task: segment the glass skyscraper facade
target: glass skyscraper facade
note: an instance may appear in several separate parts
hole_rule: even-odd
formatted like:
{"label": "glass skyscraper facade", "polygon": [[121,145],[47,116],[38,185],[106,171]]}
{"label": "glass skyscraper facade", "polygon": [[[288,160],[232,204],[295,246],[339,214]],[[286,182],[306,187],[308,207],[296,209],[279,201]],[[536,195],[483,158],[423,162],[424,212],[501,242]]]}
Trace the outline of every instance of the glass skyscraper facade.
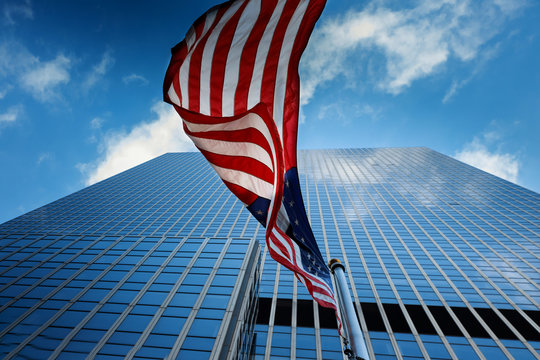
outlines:
{"label": "glass skyscraper facade", "polygon": [[[293,274],[270,258],[264,246],[264,229],[232,195],[199,153],[169,153],[0,225],[0,357],[36,359],[50,358],[157,359],[253,358],[258,359],[344,359],[333,312],[317,306]],[[306,151],[299,152],[300,180],[307,212],[324,257],[340,259],[345,266],[350,288],[371,359],[540,359],[540,195],[426,148],[390,148]]]}

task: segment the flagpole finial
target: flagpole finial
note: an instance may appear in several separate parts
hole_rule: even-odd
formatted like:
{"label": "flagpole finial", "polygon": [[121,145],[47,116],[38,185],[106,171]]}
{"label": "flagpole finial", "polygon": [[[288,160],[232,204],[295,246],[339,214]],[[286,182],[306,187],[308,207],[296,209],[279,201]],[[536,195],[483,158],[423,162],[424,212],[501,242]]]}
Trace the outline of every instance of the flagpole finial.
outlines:
{"label": "flagpole finial", "polygon": [[340,260],[336,258],[332,258],[329,262],[328,264],[330,268],[331,267],[335,264],[337,263],[341,264],[341,261]]}
{"label": "flagpole finial", "polygon": [[333,258],[328,262],[328,267],[332,273],[333,274],[335,269],[340,268],[344,270],[345,272],[345,268],[339,259]]}
{"label": "flagpole finial", "polygon": [[336,258],[332,258],[329,262],[328,265],[331,271],[332,269],[333,271],[333,267],[336,266],[343,266],[340,260]]}

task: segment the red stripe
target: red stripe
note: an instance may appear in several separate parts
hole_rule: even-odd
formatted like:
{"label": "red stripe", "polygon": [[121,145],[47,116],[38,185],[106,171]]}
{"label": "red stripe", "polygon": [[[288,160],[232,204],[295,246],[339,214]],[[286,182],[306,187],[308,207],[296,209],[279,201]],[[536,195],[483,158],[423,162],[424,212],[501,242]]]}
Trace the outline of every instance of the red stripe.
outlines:
{"label": "red stripe", "polygon": [[250,191],[238,185],[231,183],[228,182],[222,179],[225,185],[229,188],[231,192],[239,198],[243,203],[247,205],[251,205],[257,198],[258,196]]}
{"label": "red stripe", "polygon": [[[287,236],[280,228],[276,227],[276,231],[281,235],[288,244],[293,254],[291,265],[295,268],[291,270],[303,273],[304,275],[309,277],[316,281],[329,287],[331,287],[323,281],[318,278],[307,272],[300,266],[296,263],[296,256],[292,239]],[[276,236],[272,235],[274,240],[274,244],[278,243],[281,244],[281,239],[277,238]]]}
{"label": "red stripe", "polygon": [[[276,173],[272,206],[269,210],[266,239],[270,253],[274,259],[293,271],[299,280],[303,281],[311,294],[321,294],[334,299],[330,284],[304,270],[302,264],[297,264],[293,240],[285,235],[284,231],[276,227],[276,221],[283,197],[283,175],[286,169],[296,166],[296,142],[298,125],[299,91],[298,63],[307,43],[310,33],[324,6],[326,0],[310,0],[295,38],[290,56],[288,60],[283,120],[282,128],[283,139],[279,138],[279,133],[272,115],[279,57],[287,27],[301,0],[287,0],[272,37],[263,73],[256,76],[262,76],[261,103],[254,108],[253,112],[261,116],[272,137],[270,145],[259,131],[252,128],[239,130],[187,133],[201,138],[235,142],[249,142],[260,145],[270,154],[275,153],[274,168]],[[257,51],[259,44],[277,4],[278,0],[261,0],[261,10],[251,30],[241,51],[239,74],[234,101],[236,117],[222,118],[222,98],[227,59],[239,19],[247,4],[246,0],[237,11],[222,29],[213,52],[212,69],[201,69],[203,51],[209,36],[233,1],[219,5],[215,20],[206,34],[202,33],[208,12],[193,24],[193,29],[199,42],[193,50],[189,71],[188,89],[189,93],[189,109],[174,106],[182,118],[198,124],[221,124],[240,119],[247,115],[247,103],[250,84],[252,80]],[[211,163],[221,167],[245,172],[274,183],[274,172],[262,163],[247,156],[230,156],[202,150],[203,154]],[[164,84],[164,98],[170,101],[166,93],[172,84],[181,99],[178,75],[180,65],[186,58],[185,43],[173,55]],[[210,71],[210,94],[202,94],[210,97],[210,113],[215,117],[209,117],[198,114],[200,110],[200,87],[201,71]],[[226,185],[243,203],[250,204],[256,199],[257,195],[241,186],[224,181]],[[286,244],[292,252],[290,260],[276,253],[272,246],[286,254]],[[331,301],[315,299],[320,305],[336,309],[336,305]],[[338,323],[341,331],[341,321],[338,314]],[[245,124],[249,126],[249,120],[245,119]]]}
{"label": "red stripe", "polygon": [[195,35],[195,41],[200,38],[204,29],[206,23],[208,19],[208,15],[215,9],[211,8],[204,14],[197,19],[192,26],[193,31],[194,29]]}
{"label": "red stripe", "polygon": [[284,8],[275,30],[271,43],[266,61],[262,79],[261,92],[261,101],[269,106],[269,111],[272,111],[273,106],[275,86],[277,75],[277,71],[279,60],[279,56],[282,46],[284,36],[289,22],[297,7],[300,0],[295,0],[293,1],[287,1]]}
{"label": "red stripe", "polygon": [[[223,168],[235,170],[244,172],[272,184],[274,179],[274,173],[266,165],[250,157],[242,156],[232,156],[219,154],[200,149],[199,149],[208,161],[215,165]],[[262,194],[256,194],[260,196]]]}
{"label": "red stripe", "polygon": [[[215,117],[209,116],[183,108],[179,108],[178,110],[181,117],[191,122],[199,124],[205,124],[209,125],[230,123],[232,121],[237,120],[246,116],[248,112],[236,114],[236,115],[228,117]],[[248,113],[254,113],[264,120],[265,124],[269,127],[275,127],[274,122],[267,110],[266,105],[262,104],[258,104],[251,109]]]}
{"label": "red stripe", "polygon": [[[174,89],[177,95],[181,94],[180,90],[179,79],[179,69],[185,59],[187,52],[187,48],[185,40],[184,40],[171,49],[172,55],[169,66],[166,72],[163,88],[163,93],[164,101],[172,104],[171,100],[168,93],[172,83],[174,85]],[[181,99],[181,96],[178,97]]]}
{"label": "red stripe", "polygon": [[198,112],[200,108],[200,89],[201,67],[202,56],[206,42],[221,18],[231,3],[225,3],[218,11],[214,22],[206,33],[192,51],[192,54],[190,62],[188,85],[189,99],[189,110],[196,112]]}
{"label": "red stripe", "polygon": [[212,60],[212,64],[210,82],[210,114],[213,116],[222,117],[222,101],[224,80],[227,60],[234,34],[240,18],[249,1],[245,1],[231,18],[227,22],[220,33],[214,49]]}
{"label": "red stripe", "polygon": [[[300,273],[296,272],[295,273],[296,277],[301,277],[304,281],[305,284],[310,284],[305,287],[311,286],[312,291],[311,289],[310,293],[315,293],[319,294],[333,298],[333,294],[323,290],[319,290],[322,288],[314,286],[313,287],[313,282],[308,278]],[[322,302],[326,304],[330,304],[331,306],[330,307],[336,308],[336,304],[331,302],[326,301],[318,298],[317,302]]]}
{"label": "red stripe", "polygon": [[[319,286],[315,286],[314,283],[325,283],[320,280],[314,277],[310,274],[299,269],[291,269],[290,263],[282,257],[278,255],[269,247],[268,248],[272,258],[290,270],[294,272],[297,277],[301,277],[304,281],[303,282],[306,287],[316,302],[322,306],[334,309],[336,312],[336,316],[338,323],[340,331],[341,333],[341,320],[338,313],[337,308],[335,301],[331,302],[315,297],[314,294],[320,294],[328,297],[335,300],[334,294],[327,291],[323,288]],[[315,278],[318,281],[314,281]]]}
{"label": "red stripe", "polygon": [[261,147],[269,154],[270,158],[272,158],[272,150],[269,144],[266,139],[257,129],[251,128],[244,129],[240,130],[230,131],[217,131],[197,132],[193,132],[189,131],[185,126],[184,129],[187,135],[201,138],[232,142],[247,142],[255,144]]}
{"label": "red stripe", "polygon": [[235,95],[235,113],[242,113],[248,110],[247,108],[249,89],[252,79],[256,57],[258,47],[267,25],[275,9],[277,2],[272,0],[261,0],[261,10],[243,49],[240,62],[240,66],[239,77]]}
{"label": "red stripe", "polygon": [[300,85],[298,69],[300,58],[306,47],[311,33],[315,24],[323,10],[326,0],[312,0],[309,3],[299,28],[292,50],[288,66],[287,82],[283,115],[283,143],[285,158],[285,169],[287,170],[297,165],[296,154],[297,139]]}
{"label": "red stripe", "polygon": [[[287,249],[283,243],[272,234],[270,238],[270,240],[273,244],[275,246],[280,250],[283,255],[284,256],[280,255],[272,248],[272,258],[277,261],[281,263],[285,266],[291,270],[292,263],[292,259],[290,259],[294,257],[294,250],[290,258],[287,257],[289,253],[289,249]],[[277,259],[279,258],[282,259],[281,261]],[[269,249],[272,247],[268,247]],[[276,258],[277,255],[278,258]]]}
{"label": "red stripe", "polygon": [[[321,284],[329,286],[325,282],[309,273],[296,266],[283,257],[278,254],[273,250],[269,246],[268,248],[273,259],[277,261],[285,267],[294,272],[297,276],[301,276],[304,280],[306,286],[310,294],[316,293],[327,296],[334,299],[333,293],[327,291],[323,285],[315,286],[314,284]],[[317,302],[332,305],[329,307],[336,308],[335,303],[328,302],[320,299],[316,299]]]}
{"label": "red stripe", "polygon": [[[281,256],[274,251],[271,246],[267,246],[272,257],[273,258],[287,268],[294,272],[296,276],[300,276],[305,280],[304,283],[311,295],[315,293],[322,294],[334,299],[334,303],[313,297],[317,303],[323,306],[335,309],[339,332],[342,333],[342,324],[335,301],[334,294],[320,287],[314,286],[314,283],[324,284],[331,288],[331,285],[312,275],[304,271],[296,262],[296,259],[295,255],[292,262],[288,259]],[[281,239],[277,238],[272,232],[268,238],[267,236],[267,242],[271,241],[276,245],[281,243]],[[294,249],[290,243],[292,240],[287,236],[286,236],[282,230],[276,227],[276,230],[291,246],[293,253]]]}
{"label": "red stripe", "polygon": [[[331,288],[331,285],[328,284],[321,279],[305,271],[301,266],[296,263],[296,256],[293,244],[291,239],[280,229],[276,227],[276,231],[280,234],[289,245],[293,254],[292,261],[288,260],[286,261],[291,265],[289,266],[283,264],[291,270],[302,274],[306,277],[310,279],[310,281],[319,283],[328,287]],[[281,249],[281,239],[277,238],[276,236],[272,234],[273,244],[280,244]],[[323,293],[332,294],[325,291]]]}

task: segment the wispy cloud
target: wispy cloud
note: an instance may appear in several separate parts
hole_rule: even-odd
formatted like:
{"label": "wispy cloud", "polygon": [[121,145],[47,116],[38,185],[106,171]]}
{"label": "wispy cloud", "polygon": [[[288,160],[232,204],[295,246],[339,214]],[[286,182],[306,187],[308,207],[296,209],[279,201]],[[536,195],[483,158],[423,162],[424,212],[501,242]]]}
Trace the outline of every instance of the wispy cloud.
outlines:
{"label": "wispy cloud", "polygon": [[451,85],[450,87],[445,94],[442,100],[443,104],[449,102],[452,97],[457,93],[459,89],[466,85],[470,80],[470,78],[466,78],[468,79],[460,80],[453,80]]}
{"label": "wispy cloud", "polygon": [[128,85],[133,83],[141,85],[146,85],[149,83],[147,79],[141,75],[140,75],[133,73],[129,75],[123,77],[122,80],[124,83],[124,84]]}
{"label": "wispy cloud", "polygon": [[59,99],[60,95],[57,88],[62,84],[67,84],[70,80],[70,76],[71,60],[62,54],[59,54],[55,59],[45,62],[41,62],[36,57],[29,71],[23,73],[21,77],[21,86],[38,100],[44,102]]}
{"label": "wispy cloud", "polygon": [[337,102],[326,104],[328,105],[321,105],[317,117],[320,120],[332,119],[334,121],[339,122],[343,125],[348,125],[355,119],[363,119],[372,122],[376,122],[379,118],[382,111],[368,104],[355,103],[351,104],[344,101],[338,101]]}
{"label": "wispy cloud", "polygon": [[498,52],[500,48],[501,43],[499,42],[493,46],[488,48],[483,49],[479,54],[477,58],[476,63],[470,75],[466,77],[461,79],[453,80],[451,85],[445,94],[442,100],[443,104],[449,102],[457,93],[460,89],[468,84],[478,73],[482,71],[486,63],[495,57]]}
{"label": "wispy cloud", "polygon": [[0,42],[0,80],[6,83],[6,87],[0,95],[4,94],[7,88],[16,86],[31,94],[37,100],[43,102],[50,102],[59,100],[70,95],[61,91],[66,84],[80,82],[80,89],[86,93],[101,81],[112,67],[115,61],[110,52],[106,51],[102,56],[99,62],[95,64],[81,77],[76,76],[73,82],[72,73],[76,74],[80,71],[72,71],[72,65],[81,63],[76,58],[68,56],[61,52],[54,59],[46,61],[34,55],[21,43],[15,40]]}
{"label": "wispy cloud", "polygon": [[[507,19],[523,6],[523,2],[495,1],[473,1],[463,0],[434,2],[426,0],[418,2],[416,7],[394,10],[384,7],[384,2],[373,2],[361,11],[350,11],[346,15],[327,20],[313,34],[301,64],[302,86],[301,103],[306,104],[311,99],[317,87],[340,76],[344,76],[350,79],[361,78],[367,81],[375,81],[376,85],[383,91],[394,94],[400,93],[415,81],[441,70],[448,61],[453,58],[466,62],[475,60],[484,47],[502,28]],[[369,59],[377,59],[377,64],[371,63]],[[454,91],[460,86],[456,83]]]}
{"label": "wispy cloud", "polygon": [[462,149],[455,153],[454,157],[459,160],[492,174],[515,183],[517,182],[520,168],[520,163],[516,155],[509,153],[505,153],[498,150],[489,150],[500,137],[498,133],[492,132],[488,132],[479,137],[475,137],[471,142],[466,144]]}
{"label": "wispy cloud", "polygon": [[51,160],[53,157],[52,153],[48,152],[44,152],[40,153],[36,162],[37,165],[41,165],[43,162]]}
{"label": "wispy cloud", "polygon": [[136,126],[129,131],[122,131],[108,134],[101,140],[100,147],[101,157],[94,162],[77,164],[77,167],[85,178],[86,185],[90,185],[121,172],[164,153],[169,152],[195,150],[194,146],[184,133],[181,126],[181,120],[172,107],[161,102],[156,104],[151,108],[157,117],[149,122],[144,122]]}
{"label": "wispy cloud", "polygon": [[15,123],[23,109],[21,105],[15,105],[17,106],[12,106],[7,109],[8,110],[0,114],[0,125],[4,124],[5,125],[11,123]]}
{"label": "wispy cloud", "polygon": [[2,39],[0,42],[0,75],[4,80],[19,76],[21,72],[27,69],[40,60],[30,53],[25,46],[16,41]]}
{"label": "wispy cloud", "polygon": [[104,123],[104,119],[99,117],[94,117],[90,122],[90,126],[91,128],[96,130],[101,128],[103,123]]}
{"label": "wispy cloud", "polygon": [[5,88],[1,90],[0,91],[0,99],[2,99],[6,96],[8,92],[11,88],[11,86],[7,85],[5,85]]}
{"label": "wispy cloud", "polygon": [[90,89],[100,81],[112,67],[114,64],[115,60],[112,56],[109,51],[108,51],[103,54],[102,58],[98,64],[94,65],[89,73],[86,77],[82,84],[83,91],[87,91]]}
{"label": "wispy cloud", "polygon": [[16,23],[15,18],[19,16],[26,19],[33,19],[33,10],[30,1],[26,0],[27,1],[10,2],[6,2],[3,7],[3,16],[4,24],[9,25],[13,25]]}

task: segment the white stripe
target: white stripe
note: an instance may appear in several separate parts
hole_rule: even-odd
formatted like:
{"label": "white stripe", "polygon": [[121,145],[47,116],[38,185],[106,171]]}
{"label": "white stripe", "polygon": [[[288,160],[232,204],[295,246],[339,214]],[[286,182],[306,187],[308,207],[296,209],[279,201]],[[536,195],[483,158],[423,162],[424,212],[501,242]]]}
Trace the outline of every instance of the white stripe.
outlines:
{"label": "white stripe", "polygon": [[[301,272],[299,272],[301,282],[305,285],[307,284],[303,281],[304,277],[307,281],[309,281],[314,288],[321,289],[312,291],[312,296],[336,305],[334,298],[324,294],[321,292],[323,291],[327,293],[333,294],[332,290],[329,286],[323,279],[308,272],[304,269],[301,260],[299,253],[301,251],[296,244],[292,242],[296,250],[295,254],[296,260],[296,265],[300,268]],[[292,265],[294,264],[289,258],[285,256],[273,241],[270,241],[270,244],[273,250]],[[271,233],[276,236],[276,240],[283,244],[290,250],[282,236],[274,228]],[[313,277],[315,279],[311,279],[309,276]]]}
{"label": "white stripe", "polygon": [[[329,303],[333,304],[337,306],[336,302],[334,298],[324,294],[318,291],[313,291],[312,295],[314,298],[316,297]],[[305,281],[306,280],[305,277],[301,276],[300,275],[298,279],[305,285],[307,289],[307,287]],[[308,278],[307,280],[314,286],[320,288],[314,284],[316,283],[311,282]]]}
{"label": "white stripe", "polygon": [[180,89],[181,101],[182,107],[189,109],[189,95],[188,90],[189,86],[189,71],[191,56],[192,53],[189,53],[182,64],[179,70],[179,79]]}
{"label": "white stripe", "polygon": [[279,1],[264,32],[258,47],[254,68],[253,75],[249,90],[248,99],[248,110],[260,102],[261,98],[261,90],[263,73],[270,46],[277,24],[280,19],[286,1]]}
{"label": "white stripe", "polygon": [[[274,33],[282,13],[285,6],[285,1],[279,1],[276,6],[265,29],[257,47],[257,54],[255,57],[255,62],[253,68],[253,72],[249,89],[247,103],[247,108],[250,109],[261,102],[261,91],[264,68]],[[276,200],[275,197],[278,191],[277,187],[276,187],[270,201],[270,205],[266,221],[268,224],[273,215],[274,204]],[[274,184],[278,184],[278,176],[283,179],[283,174],[278,174],[278,172],[274,170]],[[277,161],[277,153],[275,150],[273,156]],[[277,199],[277,201],[281,201],[281,199]]]}
{"label": "white stripe", "polygon": [[[302,251],[299,247],[295,242],[291,240],[293,248],[292,250],[295,257],[296,265],[306,273],[315,278],[322,284],[317,287],[324,288],[327,292],[332,293],[332,290],[326,282],[321,278],[314,275],[305,270],[301,258],[301,251]],[[288,249],[290,249],[288,243],[278,231],[274,230],[273,232],[278,239],[281,243],[285,243]],[[290,254],[291,250],[289,250]]]}
{"label": "white stripe", "polygon": [[257,195],[267,199],[271,198],[273,191],[273,184],[267,182],[257,177],[247,173],[241,171],[230,169],[220,167],[210,162],[210,164],[222,179],[226,181],[240,186],[248,190]]}
{"label": "white stripe", "polygon": [[174,86],[172,83],[168,91],[168,95],[171,101],[172,102],[177,105],[179,106],[183,106],[182,105],[179,98],[178,97],[176,91],[174,90]]}
{"label": "white stripe", "polygon": [[248,142],[233,142],[211,139],[202,138],[192,135],[190,137],[197,147],[204,150],[221,155],[238,156],[253,158],[264,164],[273,172],[272,159],[266,150],[260,146],[256,144]]}
{"label": "white stripe", "polygon": [[[301,274],[299,274],[299,279],[302,283],[302,284],[306,285],[306,281],[309,281],[312,286],[316,288],[322,290],[314,290],[313,293],[320,294],[320,296],[325,298],[329,302],[333,304],[337,304],[336,303],[335,299],[331,296],[327,295],[322,291],[326,291],[324,289],[319,286],[316,285],[318,284],[312,281],[312,280]],[[330,293],[333,294],[333,292]]]}
{"label": "white stripe", "polygon": [[[294,264],[293,260],[293,256],[296,256],[295,252],[294,254],[294,249],[291,248],[288,241],[283,238],[278,231],[274,227],[273,232],[274,236],[275,236],[277,241],[283,245],[286,249],[288,253],[287,257],[291,263],[292,264]],[[294,241],[291,241],[291,244],[292,242],[294,247]]]}
{"label": "white stripe", "polygon": [[[200,37],[198,38],[193,46],[189,48],[189,52],[182,64],[179,70],[179,80],[181,91],[181,103],[183,108],[189,109],[189,95],[188,91],[189,87],[189,76],[190,62],[193,51],[201,40],[206,34],[212,24],[215,20],[217,13],[217,9],[216,9],[206,14],[204,27]],[[197,33],[193,32],[194,36]]]}
{"label": "white stripe", "polygon": [[[236,120],[220,124],[199,124],[190,122],[184,119],[183,120],[185,124],[191,132],[224,131],[233,131],[243,129],[252,128],[257,130],[264,136],[272,151],[272,158],[275,164],[277,164],[277,150],[274,145],[270,130],[262,118],[257,113],[251,112]],[[275,198],[275,195],[279,189],[275,188],[270,198],[271,200],[267,217],[267,224],[272,217]],[[274,180],[273,184],[278,184],[278,176],[283,177],[283,174],[278,174],[278,171],[273,171],[274,175]]]}
{"label": "white stripe", "polygon": [[194,27],[192,26],[186,35],[185,39],[188,51],[189,52],[195,42],[196,38],[196,33]]}
{"label": "white stripe", "polygon": [[205,36],[214,22],[216,18],[218,10],[217,8],[207,13],[205,20],[205,24],[201,33],[201,38]]}
{"label": "white stripe", "polygon": [[292,50],[298,31],[308,5],[310,1],[302,1],[295,11],[287,27],[279,57],[277,72],[276,82],[274,90],[273,114],[273,118],[276,124],[281,139],[283,132],[283,115],[289,63]]}
{"label": "white stripe", "polygon": [[243,117],[233,121],[219,124],[199,124],[188,121],[184,119],[184,122],[190,131],[194,133],[200,132],[217,131],[235,131],[245,129],[252,128],[258,131],[263,135],[273,152],[275,152],[274,145],[270,131],[262,118],[258,114],[250,112]]}
{"label": "white stripe", "polygon": [[[317,289],[313,289],[312,294],[315,298],[315,294],[319,294],[321,298],[322,298],[326,301],[333,304],[337,304],[334,298],[333,297],[333,292],[327,290],[326,287],[320,286],[320,283],[316,282],[304,275],[300,273],[299,277],[304,279],[305,280],[309,281],[312,286],[313,287]],[[328,295],[325,294],[328,293],[332,294],[332,296]],[[304,281],[300,281],[305,285],[306,285]]]}
{"label": "white stripe", "polygon": [[290,259],[287,255],[283,254],[282,250],[278,247],[277,246],[274,241],[269,241],[269,243],[271,247],[273,250],[274,251],[286,261],[289,263],[291,263]]}
{"label": "white stripe", "polygon": [[277,247],[276,246],[273,241],[269,241],[270,246],[272,251],[274,251],[279,256],[283,259],[285,259],[282,261],[288,261],[287,257],[280,251],[282,250]]}
{"label": "white stripe", "polygon": [[[248,3],[241,16],[235,32],[228,56],[225,71],[222,99],[222,116],[234,116],[235,96],[239,78],[241,56],[249,36],[256,22],[253,20],[258,18],[260,10],[260,0],[253,0]],[[242,81],[248,81],[251,79],[242,79]]]}
{"label": "white stripe", "polygon": [[282,204],[279,209],[278,214],[276,220],[276,226],[280,229],[285,233],[290,224],[290,221],[284,205]]}
{"label": "white stripe", "polygon": [[[281,140],[282,134],[284,101],[285,95],[289,61],[292,50],[299,28],[308,5],[309,1],[303,1],[296,9],[287,27],[279,57],[276,81],[274,90],[273,113],[273,117]],[[253,94],[258,95],[260,100],[260,91],[264,67],[257,72],[253,72],[259,76],[252,80],[248,100],[248,108],[250,108]],[[282,211],[283,204],[281,204],[279,210],[287,215],[287,222],[283,217],[275,224],[281,228],[287,227],[289,220],[286,211]],[[273,197],[270,209],[273,209],[273,203],[275,199]],[[271,33],[274,33],[276,24],[274,24]],[[272,17],[274,20],[274,15],[278,12],[276,9]],[[279,9],[280,17],[283,7]],[[260,45],[257,54],[257,59],[259,56]],[[268,51],[268,47],[266,50],[265,61]],[[270,211],[267,218],[270,219]],[[297,247],[293,240],[293,246]],[[260,65],[256,62],[255,66]],[[301,261],[297,263],[301,265]]]}
{"label": "white stripe", "polygon": [[[305,274],[298,272],[299,276],[299,280],[307,287],[305,281],[309,281],[313,288],[316,288],[311,293],[314,298],[316,297],[321,299],[337,306],[335,300],[332,296],[325,295],[323,292],[333,294],[333,291],[329,291],[327,286],[321,286],[321,284],[326,285],[326,283],[320,278],[308,273],[309,272],[304,271]],[[270,245],[273,251],[277,253],[284,261],[286,261],[292,265],[294,265],[282,252],[277,246],[274,242],[270,241]],[[308,274],[317,279],[319,281],[316,281],[307,277],[306,274]]]}
{"label": "white stripe", "polygon": [[203,51],[201,63],[200,88],[200,106],[199,113],[206,115],[211,115],[210,108],[210,90],[212,67],[212,63],[217,42],[223,28],[227,23],[235,14],[240,6],[242,5],[242,1],[236,1],[230,6],[214,28],[208,38]]}

